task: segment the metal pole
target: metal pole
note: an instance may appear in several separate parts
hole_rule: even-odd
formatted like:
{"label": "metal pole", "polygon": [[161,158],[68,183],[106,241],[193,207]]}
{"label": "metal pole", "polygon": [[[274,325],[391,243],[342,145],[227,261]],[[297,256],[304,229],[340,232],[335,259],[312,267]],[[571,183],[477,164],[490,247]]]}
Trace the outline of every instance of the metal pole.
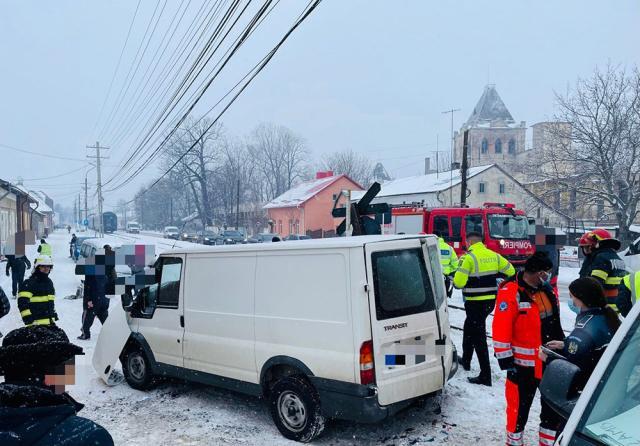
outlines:
{"label": "metal pole", "polygon": [[237,188],[236,207],[236,229],[238,232],[239,228],[239,214],[240,194],[240,180],[238,177],[237,184]]}
{"label": "metal pole", "polygon": [[87,146],[87,148],[96,149],[96,157],[89,156],[87,157],[96,159],[97,177],[98,212],[98,225],[100,237],[104,237],[103,226],[103,198],[102,194],[101,173],[101,158],[100,149],[110,149],[107,147],[101,147],[97,141],[95,146]]}
{"label": "metal pole", "polygon": [[454,162],[454,140],[455,142],[454,135],[454,114],[456,111],[460,111],[460,109],[455,109],[451,108],[453,109],[441,112],[444,114],[451,113],[451,134],[450,165],[451,163],[450,170],[450,201],[449,205],[452,206],[453,204],[452,184],[453,182],[453,168],[452,166]]}
{"label": "metal pole", "polygon": [[85,192],[84,205],[85,211],[84,216],[85,214],[85,220],[89,221],[88,220],[88,197],[87,199],[88,193],[88,189],[87,178],[85,175],[85,187],[84,185]]}
{"label": "metal pole", "polygon": [[349,237],[351,234],[351,192],[350,190],[347,190],[343,191],[344,196],[345,195],[347,203],[346,202],[345,236],[345,237]]}

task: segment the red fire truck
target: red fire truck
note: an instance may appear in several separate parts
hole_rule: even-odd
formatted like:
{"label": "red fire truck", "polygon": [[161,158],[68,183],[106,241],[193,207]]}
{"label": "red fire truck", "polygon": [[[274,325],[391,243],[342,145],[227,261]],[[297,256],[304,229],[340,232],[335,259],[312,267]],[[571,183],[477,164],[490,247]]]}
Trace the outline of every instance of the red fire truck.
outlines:
{"label": "red fire truck", "polygon": [[487,203],[480,208],[454,207],[428,208],[404,205],[391,207],[391,223],[383,225],[382,232],[386,234],[395,234],[440,233],[445,240],[453,247],[459,256],[466,251],[465,241],[467,232],[479,232],[483,235],[484,243],[488,248],[501,254],[515,265],[522,265],[527,258],[535,252],[535,248],[529,240],[529,222],[524,211],[516,209],[514,204],[506,203]]}

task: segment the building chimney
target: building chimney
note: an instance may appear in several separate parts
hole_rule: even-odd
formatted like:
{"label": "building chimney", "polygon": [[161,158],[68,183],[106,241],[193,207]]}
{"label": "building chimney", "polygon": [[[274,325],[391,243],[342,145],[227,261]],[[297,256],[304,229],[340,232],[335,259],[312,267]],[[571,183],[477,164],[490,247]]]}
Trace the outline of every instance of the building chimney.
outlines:
{"label": "building chimney", "polygon": [[431,173],[430,164],[430,159],[431,158],[427,157],[425,159],[425,172],[424,170],[425,175]]}

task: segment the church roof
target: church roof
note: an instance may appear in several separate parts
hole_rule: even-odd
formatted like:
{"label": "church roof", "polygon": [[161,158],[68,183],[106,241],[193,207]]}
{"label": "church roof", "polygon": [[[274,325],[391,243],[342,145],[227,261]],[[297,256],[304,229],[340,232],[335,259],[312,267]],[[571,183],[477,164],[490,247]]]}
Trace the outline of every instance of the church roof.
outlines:
{"label": "church roof", "polygon": [[467,122],[465,127],[477,127],[491,125],[491,123],[497,121],[507,125],[513,125],[515,121],[499,95],[493,84],[489,84],[485,88],[483,93]]}

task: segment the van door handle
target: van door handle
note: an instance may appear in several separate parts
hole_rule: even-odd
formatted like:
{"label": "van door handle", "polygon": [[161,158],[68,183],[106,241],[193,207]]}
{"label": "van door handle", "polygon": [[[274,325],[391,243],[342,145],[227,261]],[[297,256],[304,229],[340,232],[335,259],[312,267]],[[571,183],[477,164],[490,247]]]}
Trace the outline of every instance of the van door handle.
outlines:
{"label": "van door handle", "polygon": [[180,318],[180,325],[183,329],[185,325],[184,324],[184,315],[181,315]]}

